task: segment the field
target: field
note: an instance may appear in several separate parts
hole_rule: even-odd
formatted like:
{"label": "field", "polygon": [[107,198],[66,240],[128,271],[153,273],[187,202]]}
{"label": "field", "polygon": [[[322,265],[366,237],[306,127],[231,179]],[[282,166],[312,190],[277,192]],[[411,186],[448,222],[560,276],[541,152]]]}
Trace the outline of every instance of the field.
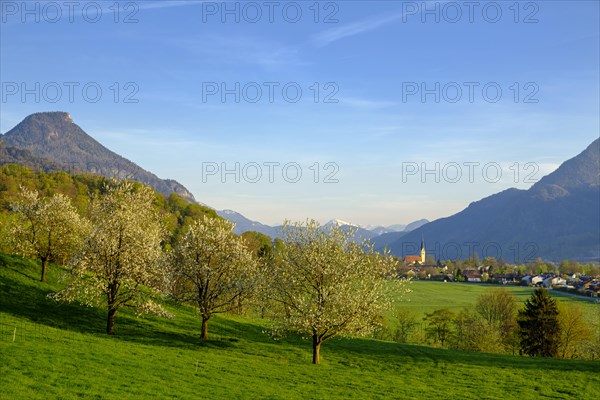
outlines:
{"label": "field", "polygon": [[[464,283],[448,283],[428,281],[412,281],[409,285],[411,292],[403,297],[398,306],[409,309],[420,315],[442,308],[448,308],[454,312],[458,312],[465,307],[471,306],[475,304],[478,296],[493,288],[502,288],[507,290],[514,294],[518,303],[524,303],[531,295],[533,288],[529,287],[506,285],[495,285]],[[564,303],[571,303],[580,305],[587,314],[600,311],[600,307],[596,304],[595,299],[583,298],[570,295],[560,292],[555,291],[551,293],[553,297]]]}
{"label": "field", "polygon": [[[492,399],[529,398],[584,399],[593,398],[600,389],[600,362],[537,359],[446,350],[365,339],[342,339],[325,342],[322,351],[322,365],[310,365],[310,341],[295,337],[275,341],[265,332],[268,328],[266,321],[230,316],[215,317],[210,326],[211,340],[202,344],[199,339],[199,321],[192,308],[170,305],[169,310],[176,315],[176,319],[138,318],[128,310],[117,316],[116,337],[108,337],[104,334],[105,310],[80,306],[58,304],[46,298],[47,294],[61,286],[56,282],[61,272],[57,267],[50,268],[47,285],[37,282],[38,268],[33,262],[0,255],[0,397],[8,399],[95,398],[200,398],[223,399],[248,398],[284,399],[395,398]],[[459,308],[472,303],[486,287],[424,282],[414,282],[407,306],[423,312],[443,307]],[[514,288],[522,300],[528,296],[526,289]],[[585,309],[598,306],[586,302]]]}

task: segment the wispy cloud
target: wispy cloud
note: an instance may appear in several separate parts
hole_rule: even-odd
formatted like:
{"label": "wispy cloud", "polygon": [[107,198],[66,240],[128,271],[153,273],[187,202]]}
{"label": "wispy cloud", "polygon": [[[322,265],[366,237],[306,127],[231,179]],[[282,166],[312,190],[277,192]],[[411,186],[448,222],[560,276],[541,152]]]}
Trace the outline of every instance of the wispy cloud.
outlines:
{"label": "wispy cloud", "polygon": [[341,39],[377,29],[382,26],[395,22],[403,17],[404,13],[400,12],[392,15],[382,15],[340,26],[330,29],[322,31],[313,36],[313,42],[319,47],[324,47]]}
{"label": "wispy cloud", "polygon": [[168,8],[187,6],[195,6],[200,5],[206,1],[200,0],[170,0],[168,1],[157,1],[139,2],[135,3],[139,10],[159,9]]}
{"label": "wispy cloud", "polygon": [[[386,25],[393,23],[399,20],[405,21],[405,17],[409,15],[413,15],[415,10],[410,10],[404,9],[390,15],[389,13],[377,15],[369,18],[322,31],[312,37],[313,43],[318,47],[324,47],[339,40],[374,30]],[[442,1],[424,1],[422,7],[426,8],[431,3],[435,3],[439,4],[448,2],[448,0]]]}

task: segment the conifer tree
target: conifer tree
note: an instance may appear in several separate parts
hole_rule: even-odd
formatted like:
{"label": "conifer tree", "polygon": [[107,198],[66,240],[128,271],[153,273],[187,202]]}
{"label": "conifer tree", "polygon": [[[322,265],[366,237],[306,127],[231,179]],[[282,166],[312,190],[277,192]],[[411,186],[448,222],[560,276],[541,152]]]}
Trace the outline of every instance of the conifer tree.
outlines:
{"label": "conifer tree", "polygon": [[541,288],[534,291],[530,299],[526,301],[524,309],[520,310],[518,321],[521,352],[531,356],[553,357],[557,357],[560,341],[560,326],[558,318],[559,313],[556,302],[549,295],[546,289]]}

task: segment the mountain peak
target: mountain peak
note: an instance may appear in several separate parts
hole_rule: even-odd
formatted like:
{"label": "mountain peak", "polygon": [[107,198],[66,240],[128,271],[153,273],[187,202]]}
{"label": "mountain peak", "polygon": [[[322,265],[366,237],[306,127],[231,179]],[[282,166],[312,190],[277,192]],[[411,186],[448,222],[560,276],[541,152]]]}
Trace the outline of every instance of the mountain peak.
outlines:
{"label": "mountain peak", "polygon": [[64,120],[68,122],[73,122],[71,116],[69,112],[61,111],[50,111],[46,112],[39,112],[31,114],[24,119],[40,119],[55,118],[59,120]]}
{"label": "mountain peak", "polygon": [[71,115],[67,112],[58,111],[56,112],[41,112],[32,114],[28,116],[14,128],[4,135],[4,139],[12,146],[26,148],[30,150],[40,144],[47,146],[60,146],[64,145],[63,141],[76,141],[84,138],[89,141],[91,138],[82,129],[73,122]]}
{"label": "mountain peak", "polygon": [[596,187],[600,186],[600,139],[595,139],[586,149],[576,156],[562,163],[558,169],[544,177],[530,189],[534,192],[549,192],[559,194],[563,194],[571,189],[585,187]]}
{"label": "mountain peak", "polygon": [[38,124],[49,127],[64,127],[70,125],[75,125],[70,113],[62,111],[54,111],[52,112],[40,112],[31,114],[24,119],[22,123],[33,123]]}
{"label": "mountain peak", "polygon": [[358,227],[358,225],[348,222],[338,219],[332,219],[323,226],[330,226],[334,225],[339,226],[345,226]]}

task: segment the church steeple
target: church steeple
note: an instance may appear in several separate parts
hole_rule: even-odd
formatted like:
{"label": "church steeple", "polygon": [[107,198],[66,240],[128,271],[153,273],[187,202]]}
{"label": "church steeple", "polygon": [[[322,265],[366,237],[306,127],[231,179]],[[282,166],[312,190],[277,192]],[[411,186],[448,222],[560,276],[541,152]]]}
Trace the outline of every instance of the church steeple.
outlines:
{"label": "church steeple", "polygon": [[421,244],[421,253],[420,251],[421,259],[421,264],[424,264],[426,259],[425,245],[424,238],[423,236]]}

